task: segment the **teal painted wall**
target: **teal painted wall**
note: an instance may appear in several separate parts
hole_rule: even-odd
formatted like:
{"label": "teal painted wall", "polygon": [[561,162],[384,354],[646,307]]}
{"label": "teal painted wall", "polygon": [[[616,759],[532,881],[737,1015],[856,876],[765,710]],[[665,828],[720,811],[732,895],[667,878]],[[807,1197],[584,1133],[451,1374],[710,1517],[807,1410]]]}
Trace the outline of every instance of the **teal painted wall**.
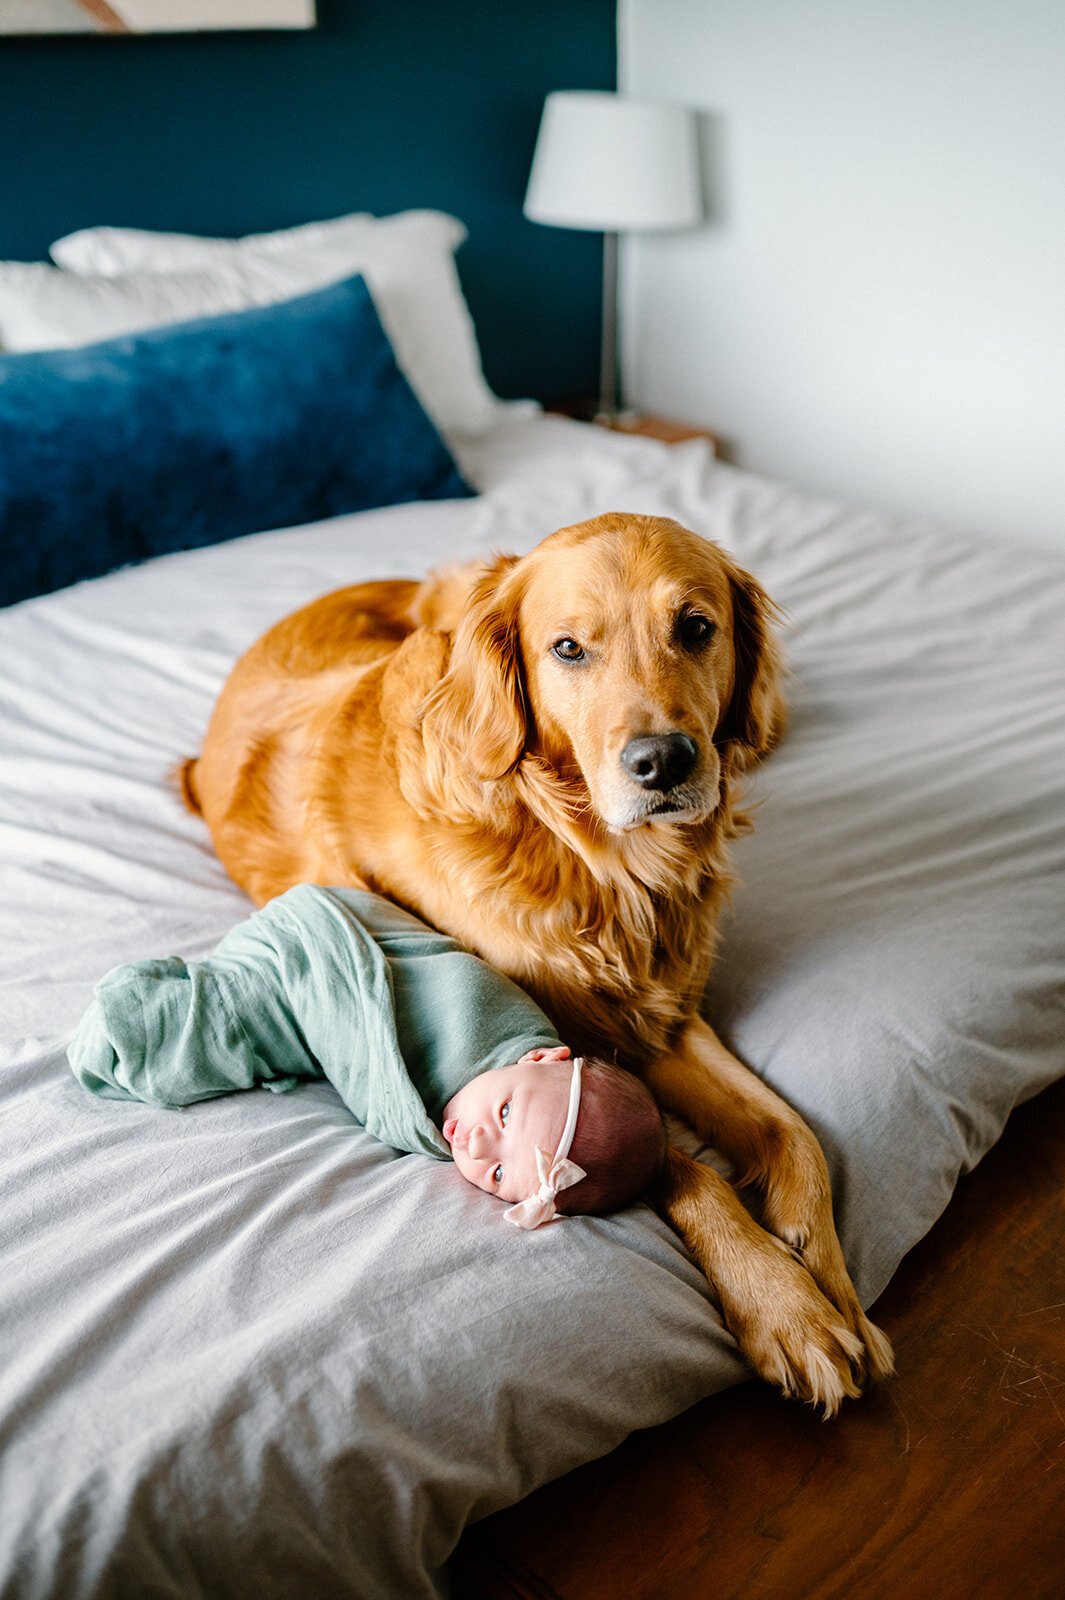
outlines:
{"label": "teal painted wall", "polygon": [[477,324],[489,382],[502,395],[550,399],[597,390],[601,242],[597,236],[528,224],[520,210],[543,98],[554,87],[616,87],[616,0],[318,0],[319,27],[310,33],[0,40],[0,259],[40,259],[53,239],[78,227],[102,223],[226,235],[271,229],[354,210],[383,213],[422,205],[452,211],[470,228],[458,265]]}

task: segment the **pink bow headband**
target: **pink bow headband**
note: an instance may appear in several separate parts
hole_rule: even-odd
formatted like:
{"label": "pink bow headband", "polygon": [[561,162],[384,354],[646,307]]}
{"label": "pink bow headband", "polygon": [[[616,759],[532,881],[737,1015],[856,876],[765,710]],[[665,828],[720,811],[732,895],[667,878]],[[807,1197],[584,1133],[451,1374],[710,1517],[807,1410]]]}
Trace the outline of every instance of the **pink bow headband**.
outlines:
{"label": "pink bow headband", "polygon": [[574,1135],[580,1104],[582,1058],[574,1058],[566,1123],[553,1159],[541,1146],[534,1147],[539,1188],[522,1201],[509,1207],[504,1214],[506,1220],[523,1229],[530,1230],[554,1219],[557,1214],[555,1200],[559,1191],[575,1184],[586,1176],[586,1171],[567,1159]]}

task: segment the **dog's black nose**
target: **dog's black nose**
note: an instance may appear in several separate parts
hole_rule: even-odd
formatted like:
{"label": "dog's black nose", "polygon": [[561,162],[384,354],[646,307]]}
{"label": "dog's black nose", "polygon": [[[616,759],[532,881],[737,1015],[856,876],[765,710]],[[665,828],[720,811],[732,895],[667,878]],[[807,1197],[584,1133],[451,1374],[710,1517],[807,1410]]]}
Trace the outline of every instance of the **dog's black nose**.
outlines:
{"label": "dog's black nose", "polygon": [[627,744],[621,754],[621,762],[631,777],[646,790],[667,791],[682,783],[690,775],[698,756],[698,748],[694,740],[686,734],[678,732],[664,735],[636,737]]}

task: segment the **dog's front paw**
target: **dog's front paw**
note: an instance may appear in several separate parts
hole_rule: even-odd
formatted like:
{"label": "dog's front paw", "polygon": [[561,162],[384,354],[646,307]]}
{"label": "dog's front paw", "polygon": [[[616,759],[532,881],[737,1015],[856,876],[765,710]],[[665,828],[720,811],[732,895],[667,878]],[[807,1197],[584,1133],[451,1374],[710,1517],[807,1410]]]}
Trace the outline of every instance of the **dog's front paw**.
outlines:
{"label": "dog's front paw", "polygon": [[868,1379],[872,1382],[879,1382],[891,1377],[895,1371],[894,1352],[890,1341],[886,1335],[860,1311],[856,1320],[858,1334],[864,1344],[866,1353],[865,1368]]}
{"label": "dog's front paw", "polygon": [[806,1163],[793,1159],[789,1182],[773,1181],[766,1196],[765,1222],[771,1233],[796,1255],[861,1347],[861,1354],[855,1365],[856,1376],[862,1384],[882,1381],[894,1373],[894,1359],[890,1341],[864,1314],[851,1281],[833,1221],[831,1192],[827,1171],[819,1150],[814,1147],[811,1135],[804,1150],[800,1144],[797,1154],[806,1157]]}
{"label": "dog's front paw", "polygon": [[802,1262],[824,1296],[832,1305],[852,1335],[860,1342],[861,1354],[855,1365],[856,1374],[863,1385],[888,1379],[894,1372],[894,1357],[890,1340],[864,1314],[846,1268],[842,1252],[833,1228],[829,1224],[816,1232],[812,1229],[802,1241],[784,1238],[784,1242]]}
{"label": "dog's front paw", "polygon": [[789,1395],[798,1396],[833,1416],[845,1398],[857,1397],[867,1376],[885,1376],[891,1369],[890,1344],[863,1316],[850,1283],[829,1217],[827,1230],[803,1230],[804,1251],[811,1251],[830,1280],[830,1288],[810,1269],[796,1248],[760,1226],[745,1209],[732,1185],[717,1172],[670,1146],[661,1177],[652,1191],[653,1199],[691,1249],[716,1294],[726,1324],[757,1374]]}
{"label": "dog's front paw", "polygon": [[722,1303],[725,1319],[756,1374],[788,1395],[817,1406],[826,1418],[835,1415],[845,1398],[858,1398],[868,1363],[868,1346],[818,1288],[807,1270],[785,1246],[773,1239],[776,1249],[765,1254],[757,1298],[747,1308]]}

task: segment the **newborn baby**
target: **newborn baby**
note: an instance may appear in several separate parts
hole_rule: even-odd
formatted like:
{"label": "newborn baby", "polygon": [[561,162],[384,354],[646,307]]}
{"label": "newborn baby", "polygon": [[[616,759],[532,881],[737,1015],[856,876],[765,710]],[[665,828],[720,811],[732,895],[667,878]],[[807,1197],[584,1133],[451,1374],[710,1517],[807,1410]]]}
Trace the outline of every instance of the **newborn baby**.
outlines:
{"label": "newborn baby", "polygon": [[515,1203],[505,1215],[519,1226],[532,1229],[562,1212],[606,1213],[631,1203],[655,1176],[666,1149],[661,1119],[646,1087],[630,1074],[590,1057],[575,1062],[542,1011],[521,989],[459,945],[375,894],[303,884],[280,896],[233,930],[204,961],[152,960],[118,967],[102,980],[67,1052],[76,1078],[94,1094],[175,1107],[258,1085],[282,1093],[303,1080],[326,1078],[366,1129],[396,1149],[453,1159],[465,1178],[488,1192]]}

